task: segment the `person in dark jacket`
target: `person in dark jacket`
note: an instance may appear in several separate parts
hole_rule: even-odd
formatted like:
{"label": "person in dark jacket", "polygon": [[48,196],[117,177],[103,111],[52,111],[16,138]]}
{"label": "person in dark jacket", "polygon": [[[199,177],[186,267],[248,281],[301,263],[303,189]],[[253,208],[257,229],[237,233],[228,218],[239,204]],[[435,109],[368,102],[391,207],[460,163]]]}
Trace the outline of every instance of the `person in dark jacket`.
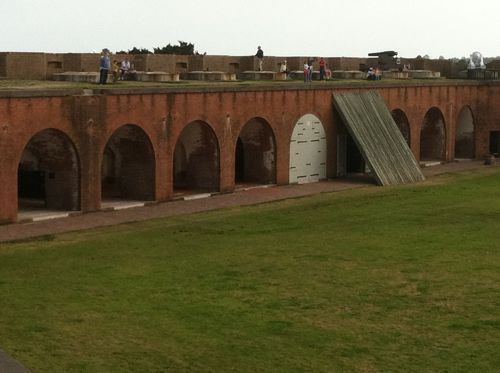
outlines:
{"label": "person in dark jacket", "polygon": [[107,82],[108,73],[110,69],[111,66],[109,54],[109,50],[107,49],[103,49],[101,54],[100,63],[100,77],[99,84],[106,84]]}
{"label": "person in dark jacket", "polygon": [[264,53],[260,46],[258,46],[258,48],[257,52],[255,56],[258,58],[259,62],[259,71],[262,71],[262,67],[263,63]]}

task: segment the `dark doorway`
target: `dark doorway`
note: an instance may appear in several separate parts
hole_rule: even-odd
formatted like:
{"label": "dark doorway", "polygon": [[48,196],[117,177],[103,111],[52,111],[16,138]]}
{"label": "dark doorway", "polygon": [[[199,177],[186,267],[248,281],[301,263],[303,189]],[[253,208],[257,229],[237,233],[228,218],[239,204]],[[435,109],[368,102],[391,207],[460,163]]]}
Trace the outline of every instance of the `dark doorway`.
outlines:
{"label": "dark doorway", "polygon": [[500,153],[500,131],[491,131],[490,134],[490,154],[492,154],[496,157],[499,157]]}
{"label": "dark doorway", "polygon": [[421,128],[420,149],[420,161],[444,161],[446,153],[445,150],[446,138],[444,117],[438,108],[431,108],[426,114]]}
{"label": "dark doorway", "polygon": [[182,194],[186,193],[207,192],[219,191],[219,150],[217,138],[209,125],[200,121],[196,121],[187,125],[181,133],[177,141],[174,153],[173,168],[174,191]]}
{"label": "dark doorway", "polygon": [[133,200],[147,201],[155,199],[155,161],[153,149],[149,139],[145,132],[139,127],[135,125],[125,125],[116,130],[109,140],[105,148],[101,165],[101,177],[102,199]]}
{"label": "dark doorway", "polygon": [[408,119],[406,115],[403,111],[399,109],[396,109],[391,112],[391,114],[402,135],[409,147],[411,147],[411,134],[410,127]]}
{"label": "dark doorway", "polygon": [[236,150],[235,171],[235,177],[236,183],[245,181],[245,155],[243,142],[240,137],[239,137],[237,141]]}
{"label": "dark doorway", "polygon": [[365,162],[361,153],[358,147],[352,137],[348,134],[346,141],[346,170],[348,174],[357,173],[365,173]]}
{"label": "dark doorway", "polygon": [[271,128],[264,120],[258,119],[252,119],[242,129],[237,141],[235,152],[235,183],[242,183],[269,184],[275,183],[275,142],[273,133]]}
{"label": "dark doorway", "polygon": [[39,200],[39,205],[44,206],[46,201],[45,180],[45,171],[40,171],[34,170],[24,169],[18,168],[18,193],[19,199],[30,200]]}
{"label": "dark doorway", "polygon": [[37,208],[55,210],[78,210],[80,206],[80,169],[77,154],[74,146],[70,139],[63,132],[53,129],[48,129],[40,132],[31,138],[24,150],[18,166],[18,201],[19,209],[26,209]]}
{"label": "dark doorway", "polygon": [[472,112],[469,107],[464,107],[461,111],[458,118],[455,136],[455,158],[460,159],[473,159],[475,156],[474,135],[475,133],[474,126],[474,122]]}

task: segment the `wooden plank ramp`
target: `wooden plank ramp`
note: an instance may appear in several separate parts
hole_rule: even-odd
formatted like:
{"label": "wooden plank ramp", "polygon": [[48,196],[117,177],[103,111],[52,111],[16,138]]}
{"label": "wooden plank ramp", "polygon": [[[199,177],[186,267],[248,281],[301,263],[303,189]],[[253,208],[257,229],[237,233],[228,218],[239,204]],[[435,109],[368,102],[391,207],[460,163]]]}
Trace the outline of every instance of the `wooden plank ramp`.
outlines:
{"label": "wooden plank ramp", "polygon": [[418,182],[425,180],[419,165],[391,115],[381,95],[376,91],[364,91],[362,92],[341,93],[333,95],[333,102],[345,125],[379,185],[395,185]]}

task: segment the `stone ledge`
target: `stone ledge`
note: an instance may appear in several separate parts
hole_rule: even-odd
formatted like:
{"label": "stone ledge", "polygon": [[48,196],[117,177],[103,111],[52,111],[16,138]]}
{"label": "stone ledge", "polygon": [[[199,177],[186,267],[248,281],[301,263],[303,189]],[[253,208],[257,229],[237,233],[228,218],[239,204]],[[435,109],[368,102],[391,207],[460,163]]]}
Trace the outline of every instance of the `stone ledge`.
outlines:
{"label": "stone ledge", "polygon": [[435,72],[428,70],[409,70],[408,73],[409,73],[409,77],[415,79],[436,79],[441,77],[439,72]]}
{"label": "stone ledge", "polygon": [[258,80],[265,80],[269,81],[271,80],[275,80],[275,75],[278,73],[271,71],[245,71],[243,72],[238,74],[238,79],[243,80],[255,81]]}
{"label": "stone ledge", "polygon": [[332,78],[339,79],[353,79],[357,80],[357,79],[361,80],[366,78],[366,73],[365,73],[361,71],[352,71],[334,70],[336,71],[332,71]]}
{"label": "stone ledge", "polygon": [[158,71],[156,72],[147,72],[137,71],[133,74],[135,74],[135,80],[139,81],[150,82],[163,82],[180,81],[180,74],[176,73],[170,73]]}
{"label": "stone ledge", "polygon": [[407,71],[401,71],[403,72],[397,71],[383,71],[382,73],[382,77],[386,79],[409,79],[410,77],[409,72]]}
{"label": "stone ledge", "polygon": [[235,81],[237,76],[236,77],[236,73],[228,73],[220,71],[193,71],[186,73],[182,74],[182,79],[189,80],[212,81]]}
{"label": "stone ledge", "polygon": [[[99,83],[100,73],[98,72],[66,72],[62,73],[57,73],[53,74],[53,80],[58,81],[74,82],[95,83]],[[110,83],[112,82],[112,76],[108,74],[107,82]]]}

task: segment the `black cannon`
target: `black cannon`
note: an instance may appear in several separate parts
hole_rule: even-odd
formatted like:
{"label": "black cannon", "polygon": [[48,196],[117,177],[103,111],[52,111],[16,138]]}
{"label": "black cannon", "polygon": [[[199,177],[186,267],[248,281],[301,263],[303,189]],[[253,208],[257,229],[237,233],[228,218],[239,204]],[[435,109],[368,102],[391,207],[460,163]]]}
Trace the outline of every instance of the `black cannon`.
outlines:
{"label": "black cannon", "polygon": [[373,57],[378,57],[378,67],[382,70],[400,69],[398,68],[402,67],[400,59],[397,57],[398,53],[394,51],[385,51],[381,52],[368,53],[368,56]]}

